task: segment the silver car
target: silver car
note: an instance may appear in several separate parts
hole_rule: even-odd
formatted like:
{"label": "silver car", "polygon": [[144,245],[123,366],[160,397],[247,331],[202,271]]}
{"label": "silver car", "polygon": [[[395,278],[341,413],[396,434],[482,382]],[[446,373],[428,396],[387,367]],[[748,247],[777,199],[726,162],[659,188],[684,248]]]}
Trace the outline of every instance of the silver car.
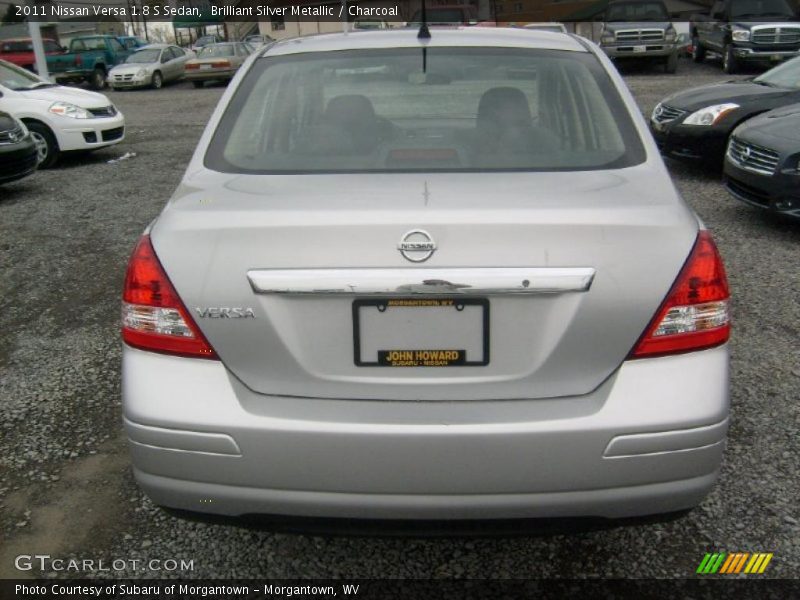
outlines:
{"label": "silver car", "polygon": [[181,79],[185,74],[185,65],[189,59],[194,58],[194,54],[174,45],[156,44],[151,44],[131,54],[123,63],[112,68],[107,77],[108,84],[115,90],[119,89],[141,87],[151,87],[155,89],[160,89],[164,83]]}
{"label": "silver car", "polygon": [[409,30],[324,35],[278,42],[250,58],[224,94],[173,197],[138,242],[126,274],[122,307],[124,420],[137,481],[159,506],[226,515],[264,514],[388,519],[478,519],[581,516],[621,517],[684,510],[700,502],[717,479],[728,425],[728,289],[723,265],[710,234],[677,193],[634,101],[604,53],[583,38],[517,29],[435,29],[428,40]]}

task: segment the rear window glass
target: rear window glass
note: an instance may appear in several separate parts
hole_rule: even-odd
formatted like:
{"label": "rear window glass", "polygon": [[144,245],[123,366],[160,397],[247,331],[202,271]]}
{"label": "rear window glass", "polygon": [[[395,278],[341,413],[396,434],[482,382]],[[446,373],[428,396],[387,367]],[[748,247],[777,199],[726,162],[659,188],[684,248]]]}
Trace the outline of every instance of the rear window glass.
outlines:
{"label": "rear window glass", "polygon": [[203,47],[198,54],[198,57],[202,58],[217,57],[225,57],[234,56],[234,45],[226,45],[218,44]]}
{"label": "rear window glass", "polygon": [[629,166],[644,160],[644,149],[625,108],[601,64],[589,53],[502,48],[416,48],[312,53],[259,59],[235,93],[213,137],[205,159],[206,166],[217,171],[243,173],[321,173],[346,172],[544,170],[585,170]]}

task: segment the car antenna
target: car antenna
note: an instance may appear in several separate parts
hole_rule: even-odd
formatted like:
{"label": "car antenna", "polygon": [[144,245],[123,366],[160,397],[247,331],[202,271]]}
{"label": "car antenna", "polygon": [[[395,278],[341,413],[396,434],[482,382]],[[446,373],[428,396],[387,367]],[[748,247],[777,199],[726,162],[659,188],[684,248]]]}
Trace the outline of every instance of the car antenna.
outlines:
{"label": "car antenna", "polygon": [[426,6],[426,0],[421,0],[421,23],[419,31],[417,35],[418,39],[430,39],[431,37],[430,31],[428,27],[427,19]]}

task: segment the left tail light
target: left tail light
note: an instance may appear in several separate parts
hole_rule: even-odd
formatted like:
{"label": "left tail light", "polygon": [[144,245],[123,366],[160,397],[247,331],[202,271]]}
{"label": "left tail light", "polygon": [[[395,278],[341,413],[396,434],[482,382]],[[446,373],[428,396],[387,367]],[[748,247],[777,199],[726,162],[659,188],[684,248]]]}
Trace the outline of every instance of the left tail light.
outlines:
{"label": "left tail light", "polygon": [[122,337],[125,343],[140,349],[181,356],[217,359],[216,353],[200,331],[172,285],[154,251],[149,235],[142,235],[129,261],[124,282],[122,310]]}

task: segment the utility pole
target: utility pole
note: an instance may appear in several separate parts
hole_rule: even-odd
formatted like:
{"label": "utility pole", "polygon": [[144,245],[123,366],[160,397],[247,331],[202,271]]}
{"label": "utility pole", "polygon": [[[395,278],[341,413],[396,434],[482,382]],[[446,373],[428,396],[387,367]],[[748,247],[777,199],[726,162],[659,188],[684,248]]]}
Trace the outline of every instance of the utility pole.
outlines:
{"label": "utility pole", "polygon": [[[43,78],[49,80],[49,75],[47,67],[46,56],[43,45],[40,28],[40,24],[35,17],[28,17],[28,28],[32,43],[38,75]],[[29,0],[29,5],[33,8],[35,7],[33,0]]]}

